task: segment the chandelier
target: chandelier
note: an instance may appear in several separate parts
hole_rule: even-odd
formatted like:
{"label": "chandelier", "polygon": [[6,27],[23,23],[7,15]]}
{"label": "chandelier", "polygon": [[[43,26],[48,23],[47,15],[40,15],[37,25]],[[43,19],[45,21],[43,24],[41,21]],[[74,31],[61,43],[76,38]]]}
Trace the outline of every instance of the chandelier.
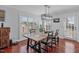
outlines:
{"label": "chandelier", "polygon": [[41,14],[41,19],[44,20],[52,20],[54,18],[49,14],[49,10],[50,6],[46,5],[44,5],[45,9],[45,13],[43,14]]}

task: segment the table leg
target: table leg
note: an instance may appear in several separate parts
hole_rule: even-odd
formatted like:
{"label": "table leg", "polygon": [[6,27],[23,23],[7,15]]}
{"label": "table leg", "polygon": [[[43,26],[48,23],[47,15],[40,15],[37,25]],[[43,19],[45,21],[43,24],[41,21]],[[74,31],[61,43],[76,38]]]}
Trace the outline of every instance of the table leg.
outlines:
{"label": "table leg", "polygon": [[27,53],[29,53],[29,43],[30,39],[28,37],[27,44]]}
{"label": "table leg", "polygon": [[[36,46],[33,47],[36,49],[37,49],[37,45],[35,44],[38,42],[34,41],[34,45],[36,45]],[[35,51],[34,51],[35,53],[37,52]]]}
{"label": "table leg", "polygon": [[38,43],[39,47],[38,45],[39,49],[39,53],[41,53],[41,42]]}

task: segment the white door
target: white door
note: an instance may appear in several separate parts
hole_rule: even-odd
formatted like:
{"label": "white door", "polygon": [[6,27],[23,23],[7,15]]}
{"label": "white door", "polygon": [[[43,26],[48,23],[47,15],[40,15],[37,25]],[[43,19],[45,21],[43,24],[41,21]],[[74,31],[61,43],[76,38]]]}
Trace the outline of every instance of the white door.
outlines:
{"label": "white door", "polygon": [[72,39],[74,40],[76,32],[76,28],[75,23],[76,25],[76,20],[75,16],[67,16],[65,19],[65,38]]}

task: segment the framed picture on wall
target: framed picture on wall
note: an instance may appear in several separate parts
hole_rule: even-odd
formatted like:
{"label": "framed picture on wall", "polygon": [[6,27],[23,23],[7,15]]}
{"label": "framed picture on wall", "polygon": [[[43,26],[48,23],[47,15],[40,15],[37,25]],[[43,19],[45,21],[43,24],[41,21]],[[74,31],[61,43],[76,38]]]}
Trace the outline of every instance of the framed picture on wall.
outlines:
{"label": "framed picture on wall", "polygon": [[55,23],[59,23],[60,22],[60,18],[54,18],[53,21]]}
{"label": "framed picture on wall", "polygon": [[0,10],[0,21],[5,21],[5,11],[4,10]]}

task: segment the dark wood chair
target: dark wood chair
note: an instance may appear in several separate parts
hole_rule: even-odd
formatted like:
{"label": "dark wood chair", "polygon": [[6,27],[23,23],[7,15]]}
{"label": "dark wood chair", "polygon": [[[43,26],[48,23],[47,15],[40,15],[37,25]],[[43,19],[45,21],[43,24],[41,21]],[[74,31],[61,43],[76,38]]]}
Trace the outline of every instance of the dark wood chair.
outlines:
{"label": "dark wood chair", "polygon": [[43,49],[47,52],[48,52],[48,48],[57,47],[55,46],[59,43],[59,39],[58,32],[56,29],[55,35],[53,32],[48,32],[48,36],[47,39],[42,40],[41,43],[45,45],[46,48],[43,47],[42,49]]}
{"label": "dark wood chair", "polygon": [[58,31],[60,30],[56,30],[55,34],[53,38],[53,41],[55,41],[55,45],[59,43],[59,35]]}
{"label": "dark wood chair", "polygon": [[44,50],[47,52],[48,52],[48,48],[52,48],[52,45],[53,41],[52,43],[53,36],[53,32],[48,32],[48,37],[45,39],[41,41],[41,45],[42,43],[41,47],[44,43],[45,46],[41,48]]}

